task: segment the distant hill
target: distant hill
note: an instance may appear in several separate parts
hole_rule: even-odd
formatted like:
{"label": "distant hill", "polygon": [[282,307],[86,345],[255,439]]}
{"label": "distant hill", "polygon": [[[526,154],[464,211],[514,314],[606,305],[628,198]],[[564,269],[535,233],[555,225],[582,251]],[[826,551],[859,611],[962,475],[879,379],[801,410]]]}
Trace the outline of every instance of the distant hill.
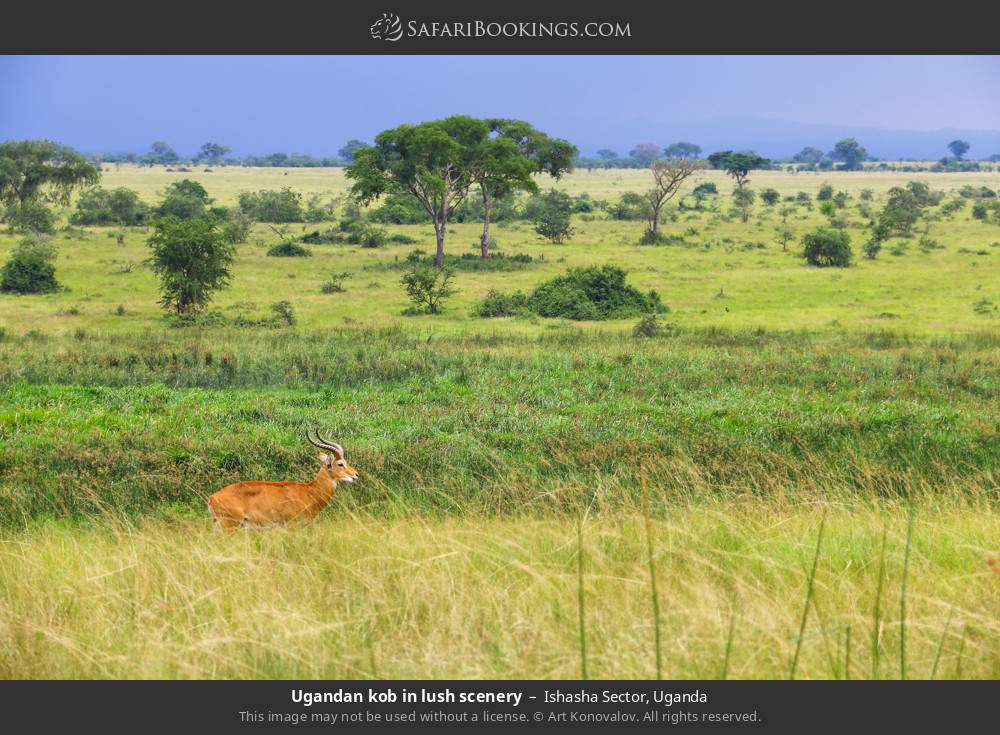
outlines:
{"label": "distant hill", "polygon": [[935,160],[949,154],[946,144],[957,138],[967,141],[971,146],[966,158],[984,158],[1000,152],[1000,130],[967,130],[950,128],[932,131],[875,128],[804,123],[756,118],[717,118],[698,122],[653,122],[646,120],[633,120],[598,129],[589,126],[571,139],[585,155],[592,155],[600,148],[612,148],[624,156],[638,142],[651,142],[664,146],[680,140],[696,143],[706,152],[724,149],[751,149],[764,156],[776,158],[790,157],[807,145],[829,152],[835,142],[846,137],[855,137],[868,151],[871,156],[882,159]]}

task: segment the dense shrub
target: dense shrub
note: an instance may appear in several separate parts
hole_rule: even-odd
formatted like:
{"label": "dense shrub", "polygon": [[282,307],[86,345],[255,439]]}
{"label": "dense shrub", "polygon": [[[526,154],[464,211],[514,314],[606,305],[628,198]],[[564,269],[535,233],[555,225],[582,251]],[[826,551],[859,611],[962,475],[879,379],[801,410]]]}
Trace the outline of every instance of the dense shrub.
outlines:
{"label": "dense shrub", "polygon": [[429,223],[431,219],[428,213],[416,198],[411,195],[391,194],[386,197],[381,205],[369,213],[370,221],[386,224],[420,224]]}
{"label": "dense shrub", "polygon": [[287,187],[280,190],[262,190],[255,192],[244,192],[239,195],[239,207],[242,212],[259,222],[282,223],[302,221],[304,217],[300,194]]}
{"label": "dense shrub", "polygon": [[781,197],[778,191],[772,188],[766,188],[760,195],[763,202],[768,206],[773,206],[779,202]]}
{"label": "dense shrub", "polygon": [[304,235],[300,239],[301,242],[309,244],[332,244],[344,242],[344,237],[337,233],[329,230],[322,232],[318,229]]}
{"label": "dense shrub", "polygon": [[804,250],[803,255],[810,264],[819,267],[846,267],[850,265],[852,254],[850,243],[850,237],[845,230],[826,228],[819,228],[813,232],[806,234],[803,239]]}
{"label": "dense shrub", "polygon": [[139,197],[138,193],[133,190],[122,187],[111,190],[96,187],[82,191],[70,220],[73,224],[84,225],[112,225],[133,226],[140,225],[147,221],[150,214],[150,208]]}
{"label": "dense shrub", "polygon": [[201,218],[208,216],[208,205],[212,202],[203,186],[197,182],[188,179],[184,179],[168,186],[163,195],[163,200],[156,210],[157,214],[163,217],[173,216],[183,220]]}
{"label": "dense shrub", "polygon": [[[543,258],[536,259],[527,254],[519,254],[510,255],[494,250],[489,258],[483,258],[477,253],[464,253],[460,256],[445,254],[443,265],[453,270],[460,271],[477,271],[496,272],[520,270],[534,263],[540,262]],[[407,267],[414,265],[432,265],[434,261],[434,256],[418,249],[411,252],[407,257],[405,263]]]}
{"label": "dense shrub", "polygon": [[4,220],[16,231],[26,233],[39,233],[46,234],[54,231],[56,219],[54,213],[41,202],[30,200],[25,202],[10,205],[4,211]]}
{"label": "dense shrub", "polygon": [[821,185],[821,186],[816,196],[817,201],[824,201],[831,200],[834,195],[834,190],[831,184],[825,183]]}
{"label": "dense shrub", "polygon": [[566,274],[544,282],[534,289],[528,301],[531,310],[544,317],[560,317],[577,320],[598,320],[630,317],[664,310],[659,296],[654,290],[645,294],[626,283],[626,271],[610,264],[600,267],[570,268]]}
{"label": "dense shrub", "polygon": [[283,241],[273,246],[267,251],[267,255],[273,257],[308,257],[312,255],[310,250],[293,241]]}
{"label": "dense shrub", "polygon": [[30,237],[22,241],[15,249],[0,271],[0,291],[8,293],[25,294],[49,293],[57,290],[61,287],[55,277],[55,266],[56,250],[47,239],[36,237]]}
{"label": "dense shrub", "polygon": [[656,313],[644,315],[633,327],[633,336],[637,338],[651,338],[659,336],[664,332],[663,327]]}
{"label": "dense shrub", "polygon": [[[643,220],[647,219],[649,215],[650,205],[648,199],[644,196],[638,193],[632,192],[625,192],[618,201],[609,205],[607,209],[608,214],[612,219],[621,220]],[[716,186],[712,183],[713,191]],[[716,190],[711,193],[717,193]]]}
{"label": "dense shrub", "polygon": [[474,315],[484,318],[503,317],[515,316],[529,311],[528,296],[519,290],[509,294],[501,293],[491,289],[483,300],[477,304],[474,310]]}
{"label": "dense shrub", "polygon": [[222,228],[224,240],[231,244],[241,244],[246,242],[250,234],[253,224],[253,219],[241,211],[233,211],[228,212]]}

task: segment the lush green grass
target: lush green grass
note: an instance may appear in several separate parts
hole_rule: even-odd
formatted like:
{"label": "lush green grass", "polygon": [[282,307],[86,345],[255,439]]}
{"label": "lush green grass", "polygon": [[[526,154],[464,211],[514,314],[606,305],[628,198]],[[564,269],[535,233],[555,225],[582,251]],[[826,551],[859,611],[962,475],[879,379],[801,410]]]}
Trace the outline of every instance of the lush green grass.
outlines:
{"label": "lush green grass", "polygon": [[659,468],[650,481],[664,499],[679,495],[826,495],[995,494],[1000,457],[1000,379],[996,341],[968,338],[911,343],[883,334],[817,341],[806,335],[682,331],[649,340],[613,333],[572,333],[546,337],[454,337],[428,341],[396,333],[331,332],[312,336],[283,332],[169,330],[158,334],[41,341],[23,337],[0,344],[4,406],[0,421],[3,443],[0,509],[7,525],[51,511],[61,515],[103,509],[130,514],[155,512],[165,502],[202,510],[205,495],[241,477],[311,476],[310,449],[301,438],[305,426],[318,426],[337,436],[368,482],[348,494],[350,506],[375,512],[522,511],[580,505],[598,486],[614,500],[635,497],[637,471],[645,463]]}
{"label": "lush green grass", "polygon": [[[576,216],[570,243],[548,245],[523,222],[495,228],[502,251],[545,257],[520,270],[458,273],[459,292],[441,317],[404,317],[398,264],[414,246],[315,245],[308,260],[265,257],[278,236],[261,225],[240,251],[232,287],[220,293],[214,307],[229,316],[263,314],[274,301],[290,300],[300,318],[297,328],[168,327],[161,315],[142,230],[130,231],[121,248],[103,227],[61,233],[57,275],[69,292],[0,299],[0,676],[571,677],[580,673],[579,599],[584,599],[589,676],[647,677],[656,669],[649,569],[656,570],[665,677],[787,677],[795,660],[795,677],[900,676],[901,609],[906,609],[906,675],[950,677],[1000,676],[999,579],[987,566],[1000,541],[997,507],[1000,453],[1000,343],[995,312],[972,305],[1000,301],[1000,227],[970,220],[968,210],[917,225],[945,247],[922,252],[916,239],[845,270],[814,270],[774,241],[778,213],[759,204],[749,225],[729,216],[727,195],[713,211],[682,213],[663,230],[684,236],[686,245],[640,247],[642,224]],[[489,288],[526,290],[572,265],[620,263],[639,288],[657,288],[671,308],[661,337],[633,338],[632,321],[579,324],[547,319],[477,319],[470,310]],[[363,482],[341,490],[317,523],[305,529],[216,535],[204,511],[204,496],[239,479],[309,479],[317,468],[301,432],[316,425],[340,440]],[[335,197],[346,189],[340,170],[221,169],[187,174],[124,167],[106,172],[104,185],[136,187],[149,199],[171,179],[197,177],[221,203],[232,204],[239,191],[283,186]],[[815,193],[824,180],[855,195],[847,209],[856,250],[864,239],[857,194],[923,178],[936,190],[1000,182],[997,173],[946,175],[761,173],[751,185]],[[644,171],[574,173],[558,186],[606,199],[647,186]],[[916,507],[905,604],[900,602],[907,508]],[[470,252],[479,228],[465,223],[449,234],[449,253]],[[345,294],[319,293],[330,272],[351,271]],[[822,215],[802,208],[789,220],[799,234],[821,223]],[[577,521],[584,516],[583,597],[577,588]],[[650,556],[642,513],[642,476],[649,492],[653,548]],[[806,598],[820,518],[828,513],[810,598]],[[391,227],[432,249],[430,227]],[[854,638],[849,673],[843,648],[849,625]],[[0,233],[0,260],[18,238]],[[702,174],[729,190],[719,173]]]}

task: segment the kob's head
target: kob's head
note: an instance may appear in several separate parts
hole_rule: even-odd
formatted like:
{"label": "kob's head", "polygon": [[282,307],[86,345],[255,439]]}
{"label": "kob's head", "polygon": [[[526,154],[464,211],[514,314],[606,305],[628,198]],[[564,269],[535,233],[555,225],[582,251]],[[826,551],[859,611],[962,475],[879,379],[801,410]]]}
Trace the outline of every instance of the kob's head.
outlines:
{"label": "kob's head", "polygon": [[317,432],[315,441],[307,430],[306,438],[313,445],[328,452],[320,454],[318,458],[326,472],[337,482],[343,482],[354,483],[358,478],[358,472],[346,462],[343,449],[340,445],[323,439]]}

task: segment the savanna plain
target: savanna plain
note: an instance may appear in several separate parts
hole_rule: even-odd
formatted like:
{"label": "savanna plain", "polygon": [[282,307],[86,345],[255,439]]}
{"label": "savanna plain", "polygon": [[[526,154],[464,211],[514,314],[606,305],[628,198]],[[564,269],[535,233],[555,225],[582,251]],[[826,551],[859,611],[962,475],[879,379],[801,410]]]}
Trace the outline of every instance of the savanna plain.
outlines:
{"label": "savanna plain", "polygon": [[[255,225],[238,252],[231,284],[211,302],[220,319],[180,327],[163,317],[145,228],[67,227],[56,234],[58,293],[0,298],[0,678],[578,678],[1000,678],[1000,225],[972,217],[962,187],[1000,187],[1000,173],[754,171],[749,185],[791,201],[753,204],[747,223],[732,209],[730,181],[718,170],[696,174],[663,223],[664,244],[640,245],[644,222],[614,219],[598,205],[573,214],[573,234],[555,245],[518,218],[494,223],[495,249],[506,255],[529,255],[505,269],[458,268],[442,314],[409,316],[399,276],[413,249],[435,250],[430,224],[384,225],[414,242],[381,245],[309,244],[309,258],[269,257],[276,241],[331,228],[342,215],[348,184],[341,169],[217,168],[187,172],[105,164],[101,186],[132,188],[152,205],[168,184],[186,178],[199,181],[219,205],[234,205],[240,192],[286,187],[330,204],[331,222]],[[342,444],[361,481],[339,487],[331,505],[310,526],[218,533],[205,511],[205,497],[228,483],[249,479],[310,480],[319,466],[302,432],[314,427]],[[486,320],[474,312],[489,291],[526,291],[571,267],[616,264],[641,291],[656,290],[668,309],[653,328],[635,331],[636,319],[586,322],[521,315]],[[944,195],[924,211],[911,237],[889,239],[875,260],[863,257],[868,208],[878,210],[891,188],[916,180]],[[850,268],[812,268],[802,257],[802,236],[828,221],[815,199],[824,183],[845,194],[837,214],[855,249]],[[550,186],[598,203],[650,188],[648,170],[576,170]],[[478,254],[481,225],[474,220],[449,225],[447,254]],[[265,318],[280,300],[290,303],[296,317],[276,327]],[[698,203],[690,192],[705,181],[720,192]],[[323,293],[332,273],[347,273],[342,291]],[[2,233],[0,259],[5,261],[20,237]]]}

